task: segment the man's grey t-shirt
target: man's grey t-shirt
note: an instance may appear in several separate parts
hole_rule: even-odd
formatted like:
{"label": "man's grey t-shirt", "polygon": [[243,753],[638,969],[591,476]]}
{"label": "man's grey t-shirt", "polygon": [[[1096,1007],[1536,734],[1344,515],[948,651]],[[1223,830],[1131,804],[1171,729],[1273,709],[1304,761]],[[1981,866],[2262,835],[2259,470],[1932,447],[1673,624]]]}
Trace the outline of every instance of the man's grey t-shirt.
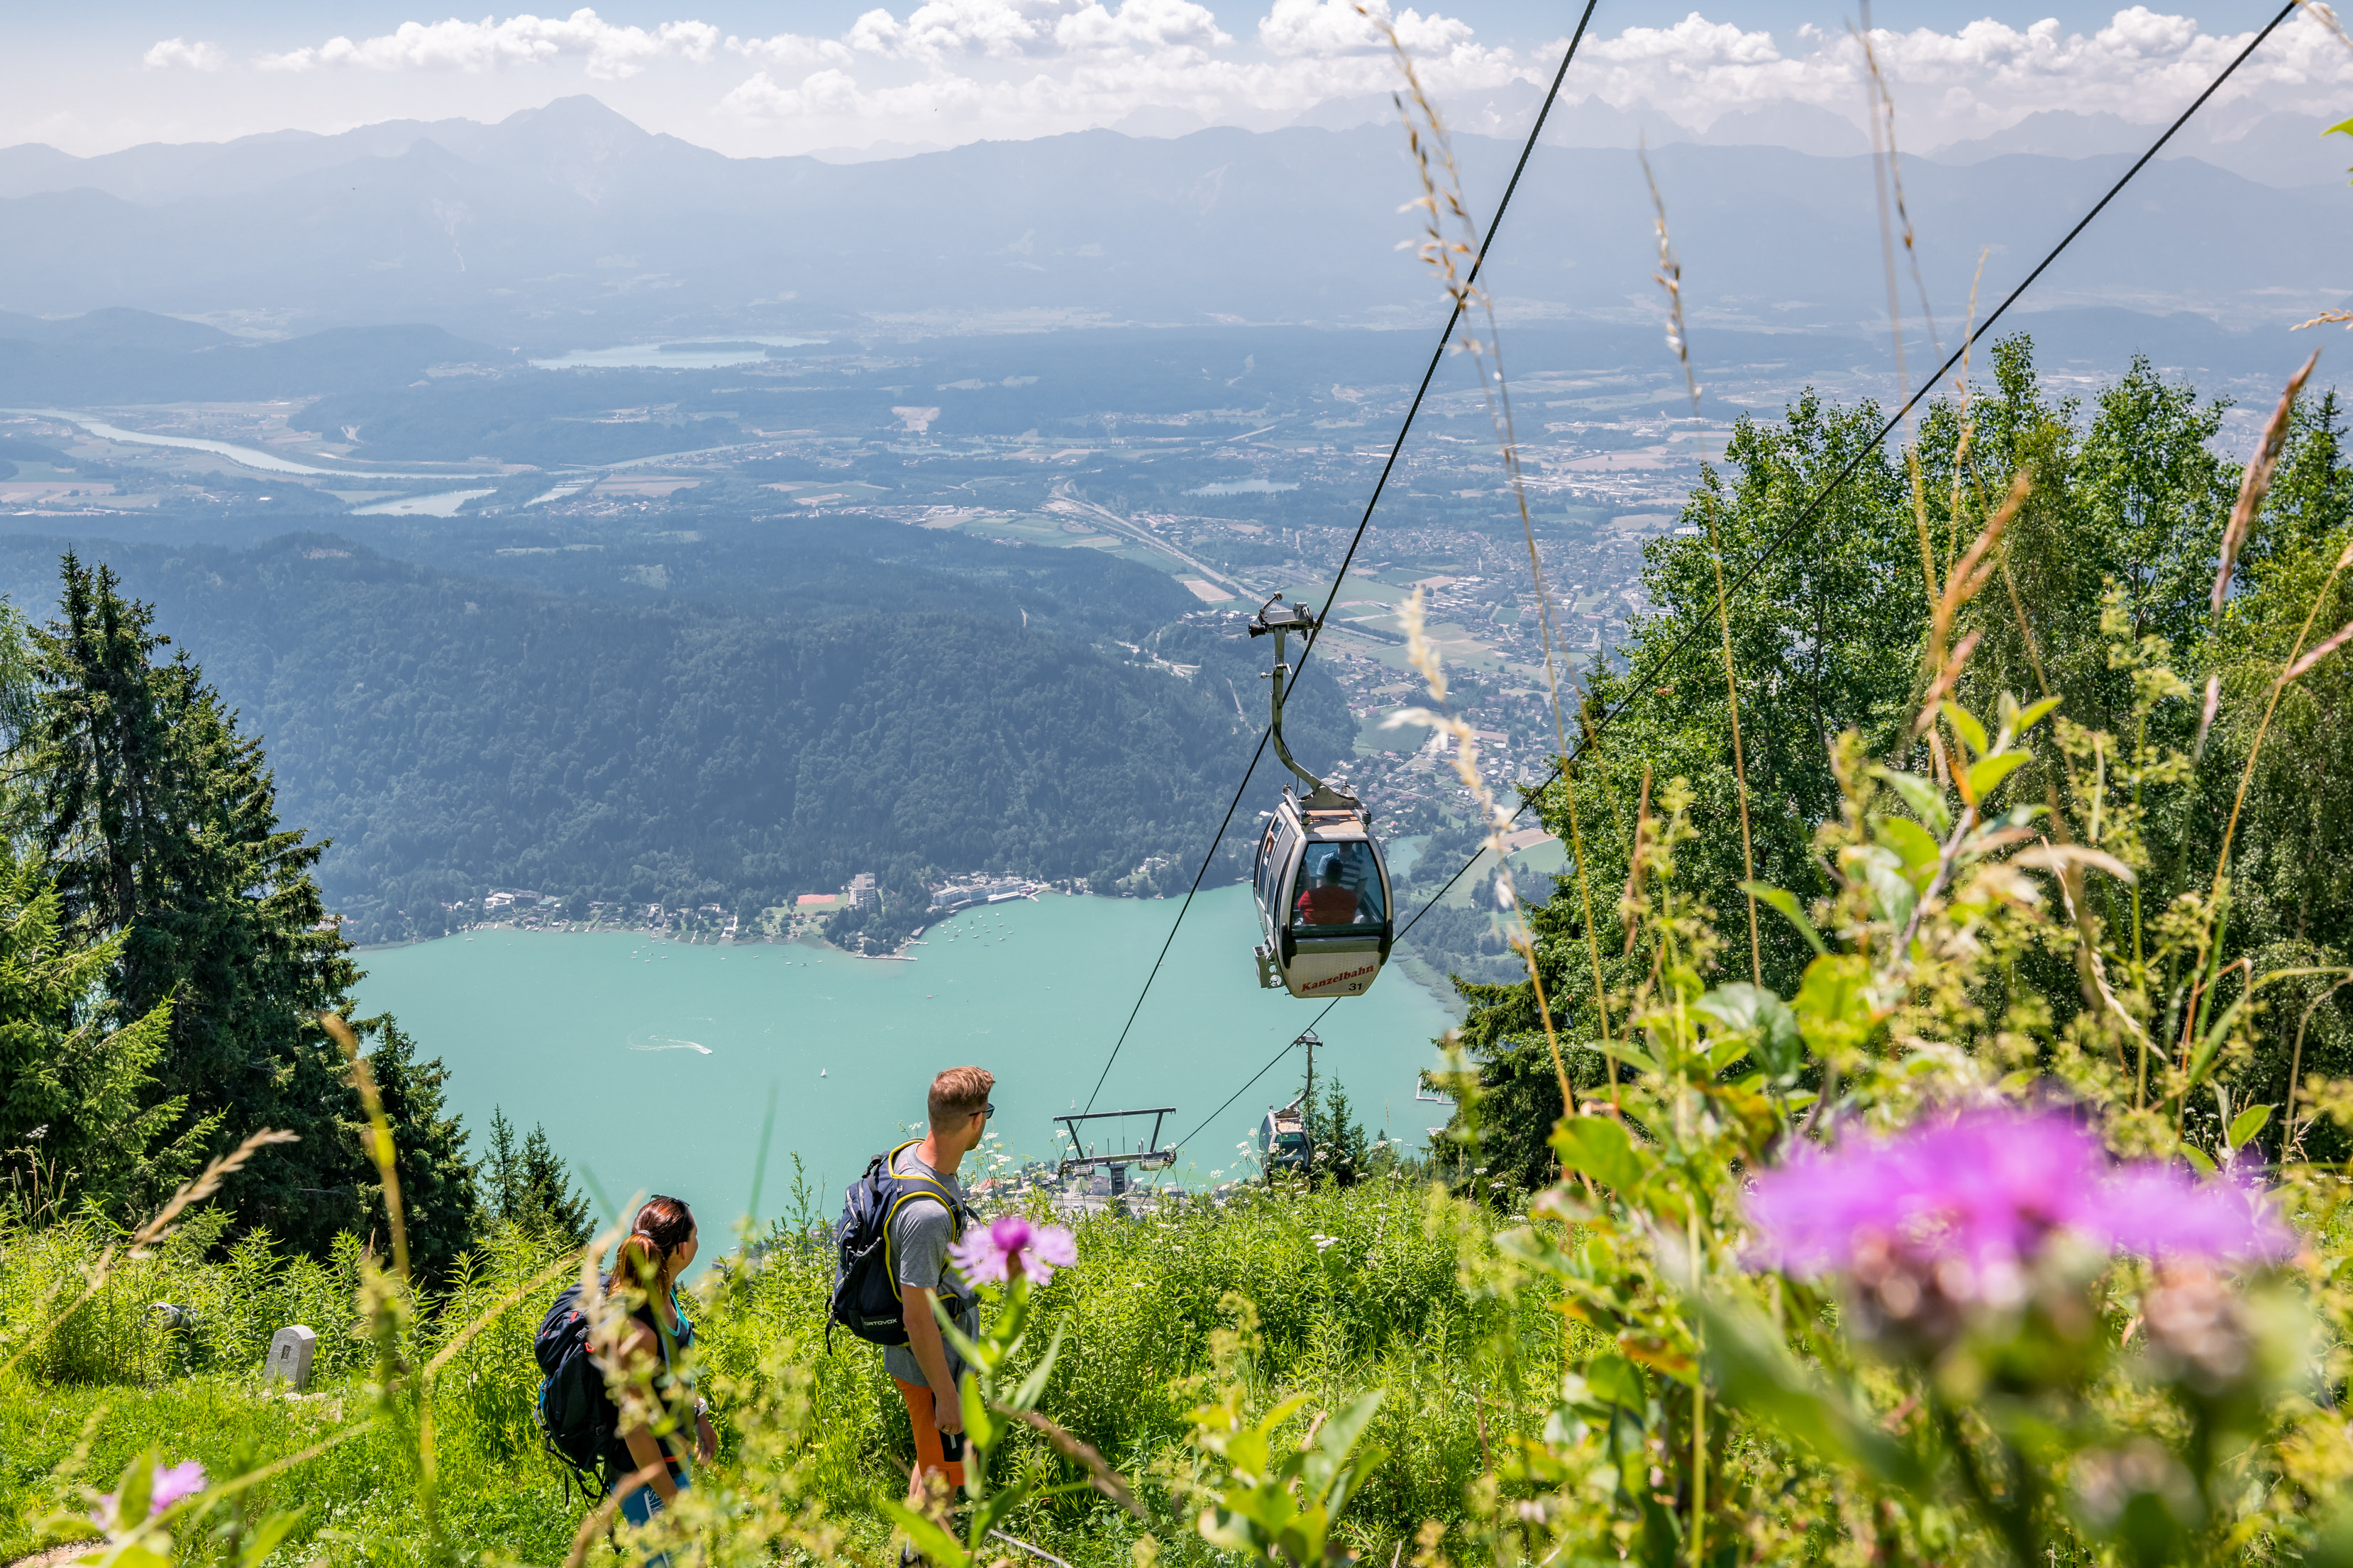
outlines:
{"label": "man's grey t-shirt", "polygon": [[[902,1288],[918,1287],[971,1300],[973,1291],[949,1262],[948,1251],[955,1235],[950,1213],[936,1201],[919,1196],[901,1206],[891,1224],[890,1246],[897,1281]],[[914,1146],[902,1150],[892,1164],[892,1174],[929,1179],[962,1202],[961,1188],[955,1177],[944,1175],[919,1159]],[[897,1380],[921,1387],[928,1384],[911,1347],[891,1346],[884,1350],[886,1370]],[[956,1318],[957,1327],[969,1337],[978,1336],[978,1317],[976,1304]],[[953,1344],[942,1336],[951,1377],[959,1379],[964,1366]]]}

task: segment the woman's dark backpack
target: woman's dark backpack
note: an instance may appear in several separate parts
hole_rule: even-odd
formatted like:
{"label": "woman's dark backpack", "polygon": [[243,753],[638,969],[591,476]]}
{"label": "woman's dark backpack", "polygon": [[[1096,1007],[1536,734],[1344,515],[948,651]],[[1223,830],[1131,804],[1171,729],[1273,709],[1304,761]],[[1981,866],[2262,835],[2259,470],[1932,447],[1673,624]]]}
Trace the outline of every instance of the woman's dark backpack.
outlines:
{"label": "woman's dark backpack", "polygon": [[565,1469],[567,1484],[576,1479],[588,1499],[599,1498],[606,1489],[605,1465],[617,1430],[618,1413],[607,1391],[605,1376],[590,1356],[587,1317],[580,1309],[581,1286],[575,1283],[562,1292],[545,1315],[535,1337],[535,1354],[543,1375],[534,1412],[548,1450]]}
{"label": "woman's dark backpack", "polygon": [[[895,1156],[919,1141],[911,1140],[875,1158],[849,1190],[835,1236],[839,1255],[827,1328],[828,1349],[833,1326],[839,1323],[864,1341],[885,1347],[902,1347],[908,1343],[902,1298],[891,1249],[890,1224],[904,1203],[920,1200],[936,1202],[948,1210],[954,1233],[959,1237],[969,1214],[948,1191],[929,1178],[892,1174]],[[943,1303],[954,1316],[962,1305],[949,1299]]]}

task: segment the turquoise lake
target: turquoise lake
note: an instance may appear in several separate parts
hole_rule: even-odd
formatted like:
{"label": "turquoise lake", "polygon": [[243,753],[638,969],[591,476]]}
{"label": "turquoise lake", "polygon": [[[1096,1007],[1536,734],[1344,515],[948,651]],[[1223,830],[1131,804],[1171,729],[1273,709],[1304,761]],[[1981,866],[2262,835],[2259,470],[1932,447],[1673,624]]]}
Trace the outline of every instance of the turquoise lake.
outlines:
{"label": "turquoise lake", "polygon": [[[1177,902],[1048,895],[964,911],[926,931],[912,962],[860,959],[813,944],[690,945],[627,933],[491,931],[357,954],[369,973],[358,990],[366,1013],[391,1010],[421,1047],[450,1068],[449,1097],[480,1151],[493,1106],[525,1131],[536,1123],[612,1203],[656,1191],[687,1198],[706,1222],[732,1226],[751,1197],[763,1118],[774,1089],[776,1122],[759,1205],[764,1220],[787,1209],[792,1153],[799,1153],[829,1215],[865,1162],[921,1121],[929,1078],[944,1067],[975,1062],[997,1073],[995,1132],[1017,1158],[1048,1158],[1055,1150],[1053,1114],[1085,1105],[1177,910]],[[1174,1105],[1163,1141],[1187,1140],[1169,1180],[1194,1186],[1235,1174],[1236,1149],[1271,1106],[1295,1096],[1303,1063],[1295,1051],[1197,1134],[1192,1130],[1314,1018],[1323,1005],[1258,988],[1251,954],[1258,931],[1247,888],[1228,886],[1198,898],[1101,1092],[1097,1110]],[[1318,1026],[1317,1078],[1338,1077],[1369,1133],[1388,1132],[1418,1147],[1446,1108],[1416,1100],[1416,1083],[1449,1019],[1430,994],[1392,969],[1365,996],[1340,1001]]]}

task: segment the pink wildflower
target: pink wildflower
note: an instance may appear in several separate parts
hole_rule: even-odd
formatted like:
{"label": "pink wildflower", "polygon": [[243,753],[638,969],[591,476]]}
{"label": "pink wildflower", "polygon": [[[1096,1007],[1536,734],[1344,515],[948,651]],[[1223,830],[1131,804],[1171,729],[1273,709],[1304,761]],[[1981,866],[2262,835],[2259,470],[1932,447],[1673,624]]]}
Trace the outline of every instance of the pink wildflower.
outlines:
{"label": "pink wildflower", "polygon": [[206,1472],[199,1462],[191,1460],[156,1471],[151,1494],[151,1512],[160,1511],[205,1490],[208,1483]]}
{"label": "pink wildflower", "polygon": [[2183,1169],[2150,1162],[2114,1167],[2090,1131],[2061,1113],[1979,1110],[1915,1126],[1892,1138],[1857,1140],[1831,1153],[1806,1152],[1757,1180],[1748,1208],[1758,1233],[1757,1262],[1798,1273],[1852,1272],[1857,1262],[1898,1255],[1926,1264],[1958,1261],[1978,1282],[2011,1279],[2063,1229],[2104,1248],[2155,1257],[2239,1261],[2280,1258],[2293,1251],[2295,1238],[2268,1211],[2258,1191],[2228,1177],[2199,1182]]}
{"label": "pink wildflower", "polygon": [[1074,1237],[1069,1229],[1052,1226],[1033,1226],[1029,1220],[1016,1214],[998,1216],[987,1227],[971,1232],[951,1248],[951,1258],[966,1280],[975,1283],[1003,1282],[1017,1275],[1040,1286],[1050,1281],[1056,1268],[1071,1266],[1076,1260]]}
{"label": "pink wildflower", "polygon": [[[204,1492],[209,1482],[201,1463],[192,1460],[155,1470],[153,1477],[147,1518],[152,1518],[189,1497]],[[92,1521],[106,1531],[120,1528],[118,1495],[103,1494],[98,1499],[99,1507],[91,1515]]]}

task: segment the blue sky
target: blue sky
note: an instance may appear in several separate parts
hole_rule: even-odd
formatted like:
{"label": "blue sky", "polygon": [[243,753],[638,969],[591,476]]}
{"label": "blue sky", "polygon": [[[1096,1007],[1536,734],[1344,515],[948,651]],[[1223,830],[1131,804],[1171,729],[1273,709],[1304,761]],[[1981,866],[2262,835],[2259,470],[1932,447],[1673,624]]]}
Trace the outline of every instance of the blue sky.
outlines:
{"label": "blue sky", "polygon": [[[0,145],[37,140],[85,155],[146,140],[213,140],[285,128],[326,132],[391,118],[493,120],[570,93],[591,92],[641,124],[738,154],[889,142],[937,144],[1113,125],[1283,124],[1321,99],[1385,89],[1390,66],[1345,0],[816,0],[784,7],[723,0],[614,0],[589,12],[450,12],[384,0],[264,0],[229,6],[127,0],[100,6],[29,6],[14,16],[0,62]],[[1882,0],[1873,12],[1911,146],[1925,147],[1994,130],[2040,108],[2075,108],[2154,121],[2199,85],[2271,5],[2241,0],[2183,8],[2077,3],[1969,5]],[[1795,99],[1858,120],[1862,106],[1856,52],[1845,35],[1856,8],[1770,0],[1702,7],[1602,2],[1569,95],[1647,106],[1695,128],[1731,110]],[[1576,7],[1531,0],[1438,0],[1395,16],[1440,98],[1464,100],[1544,74]],[[2353,94],[2353,52],[2299,19],[2249,72],[2245,94],[2285,108]]]}

